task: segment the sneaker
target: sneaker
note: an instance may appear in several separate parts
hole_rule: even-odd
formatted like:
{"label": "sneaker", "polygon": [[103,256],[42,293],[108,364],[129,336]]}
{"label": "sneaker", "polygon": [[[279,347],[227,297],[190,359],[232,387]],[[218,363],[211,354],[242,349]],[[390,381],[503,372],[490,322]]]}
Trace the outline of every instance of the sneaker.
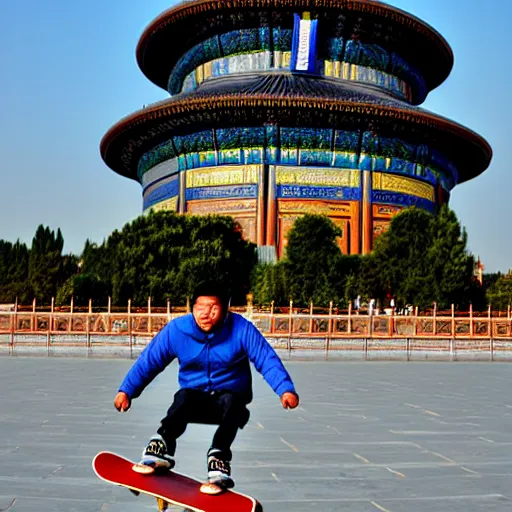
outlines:
{"label": "sneaker", "polygon": [[158,470],[165,471],[172,469],[175,465],[173,457],[168,454],[166,444],[161,436],[158,435],[151,438],[147,446],[143,451],[142,458],[139,464],[144,466],[148,466],[152,468],[156,471]]}
{"label": "sneaker", "polygon": [[208,470],[208,481],[209,483],[226,489],[234,487],[235,483],[231,477],[231,471],[230,462],[224,458],[222,453],[220,450],[211,448],[209,451],[207,456]]}

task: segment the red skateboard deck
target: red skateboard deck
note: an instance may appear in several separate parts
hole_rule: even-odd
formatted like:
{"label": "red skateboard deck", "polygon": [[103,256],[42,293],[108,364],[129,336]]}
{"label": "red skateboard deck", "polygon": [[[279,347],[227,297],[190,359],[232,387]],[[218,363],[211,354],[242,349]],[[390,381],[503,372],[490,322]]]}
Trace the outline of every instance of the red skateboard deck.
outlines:
{"label": "red skateboard deck", "polygon": [[154,497],[158,500],[160,510],[165,510],[167,505],[175,505],[194,512],[263,512],[262,506],[252,497],[230,490],[217,495],[209,495],[199,492],[202,482],[181,474],[172,471],[162,475],[157,474],[143,475],[132,470],[133,462],[116,454],[109,452],[100,452],[95,457],[92,464],[96,475],[101,479],[111,483],[126,487],[134,491],[141,492]]}

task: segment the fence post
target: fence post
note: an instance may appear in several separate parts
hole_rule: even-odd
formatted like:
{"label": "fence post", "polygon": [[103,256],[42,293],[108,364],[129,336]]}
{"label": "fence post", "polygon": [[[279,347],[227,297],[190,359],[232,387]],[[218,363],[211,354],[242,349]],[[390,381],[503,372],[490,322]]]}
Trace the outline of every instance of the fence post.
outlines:
{"label": "fence post", "polygon": [[328,356],[329,350],[330,341],[332,333],[333,327],[333,320],[332,316],[333,312],[333,301],[330,301],[329,307],[329,311],[328,328],[326,342],[326,356]]}
{"label": "fence post", "polygon": [[437,302],[434,302],[433,305],[433,336],[436,336],[437,332],[437,319],[436,321],[437,315]]}
{"label": "fence post", "polygon": [[48,321],[47,340],[47,354],[50,355],[51,334],[52,329],[53,325],[53,321],[54,309],[55,301],[54,297],[52,297],[51,302],[51,306],[50,313]]}
{"label": "fence post", "polygon": [[293,301],[294,300],[290,299],[289,308],[289,318],[288,325],[289,331],[288,342],[288,346],[287,348],[290,353],[291,349],[291,341],[293,326]]}
{"label": "fence post", "polygon": [[11,333],[10,350],[10,354],[13,354],[14,351],[15,333],[17,325],[17,320],[18,302],[18,298],[16,297],[14,308],[14,312],[11,316]]}
{"label": "fence post", "polygon": [[491,305],[489,305],[488,307],[488,311],[489,333],[489,345],[490,357],[490,361],[494,361],[494,353],[493,332],[493,321],[492,316]]}
{"label": "fence post", "polygon": [[131,299],[128,299],[128,309],[127,313],[128,321],[128,329],[129,341],[130,355],[130,359],[132,358],[133,350],[133,342],[132,331],[131,310]]}
{"label": "fence post", "polygon": [[55,309],[55,299],[56,298],[52,297],[52,304],[50,310],[50,318],[48,322],[48,324],[50,331],[53,331],[55,323],[55,317],[54,319]]}
{"label": "fence post", "polygon": [[89,353],[91,350],[91,341],[90,326],[92,315],[92,300],[90,297],[88,305],[87,324],[86,330],[87,336],[87,347]]}
{"label": "fence post", "polygon": [[[374,306],[371,306],[369,301],[368,308],[368,336],[373,339],[373,322]],[[370,301],[372,300],[371,298]]]}
{"label": "fence post", "polygon": [[474,334],[473,315],[473,307],[471,302],[470,305],[469,311],[470,319],[470,337],[473,338]]}
{"label": "fence post", "polygon": [[89,356],[90,350],[91,340],[90,333],[91,303],[91,299],[89,299],[89,306],[88,311],[86,314],[86,323],[85,327],[86,333],[86,345],[87,353]]}
{"label": "fence post", "polygon": [[168,299],[167,302],[167,315],[168,323],[171,319],[171,312],[170,299]]}
{"label": "fence post", "polygon": [[33,333],[36,329],[37,331],[37,326],[35,314],[36,312],[36,297],[35,299],[34,297],[32,306],[31,325],[31,330]]}
{"label": "fence post", "polygon": [[512,334],[511,315],[511,306],[509,303],[507,310],[508,329],[508,336],[511,336]]}
{"label": "fence post", "polygon": [[108,300],[108,306],[107,317],[106,334],[111,334],[112,330],[111,327],[111,317],[110,319],[111,311],[111,298],[109,295]]}
{"label": "fence post", "polygon": [[352,301],[349,302],[348,315],[348,321],[347,330],[347,334],[351,334],[351,325],[352,307]]}
{"label": "fence post", "polygon": [[[74,298],[72,295],[71,299],[70,308],[70,317],[68,325],[68,332],[70,332],[72,331],[72,327],[74,308]],[[53,304],[53,300],[52,298],[52,302]]]}
{"label": "fence post", "polygon": [[310,317],[309,322],[309,334],[311,335],[313,331],[313,301],[310,301],[310,309],[309,313]]}
{"label": "fence post", "polygon": [[454,346],[456,333],[455,330],[455,319],[454,304],[452,304],[451,307],[451,333],[452,335],[450,339],[450,360],[453,361],[454,357]]}
{"label": "fence post", "polygon": [[394,332],[394,308],[391,308],[391,313],[390,318],[388,324],[388,334],[391,338],[393,336]]}
{"label": "fence post", "polygon": [[275,330],[275,326],[274,309],[274,301],[271,301],[271,305],[270,314],[271,315],[270,322],[270,333],[273,334]]}
{"label": "fence post", "polygon": [[148,297],[148,333],[151,334],[152,332],[152,328],[151,309],[151,297]]}

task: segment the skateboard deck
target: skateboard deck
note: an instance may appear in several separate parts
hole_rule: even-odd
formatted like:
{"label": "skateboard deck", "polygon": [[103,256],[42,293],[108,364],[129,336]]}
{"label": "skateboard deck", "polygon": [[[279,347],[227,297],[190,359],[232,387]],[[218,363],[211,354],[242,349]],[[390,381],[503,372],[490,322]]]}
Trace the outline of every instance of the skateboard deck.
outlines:
{"label": "skateboard deck", "polygon": [[229,511],[244,512],[264,512],[260,503],[253,498],[228,489],[221,494],[210,495],[200,492],[200,487],[204,483],[187,476],[171,471],[165,474],[152,474],[146,475],[138,473],[131,468],[135,463],[114,453],[108,452],[100,452],[95,457],[92,464],[96,475],[101,479],[110,483],[122,486],[138,493],[143,493],[155,497],[158,503],[159,510],[166,510],[169,505],[175,505],[192,512],[225,512]]}

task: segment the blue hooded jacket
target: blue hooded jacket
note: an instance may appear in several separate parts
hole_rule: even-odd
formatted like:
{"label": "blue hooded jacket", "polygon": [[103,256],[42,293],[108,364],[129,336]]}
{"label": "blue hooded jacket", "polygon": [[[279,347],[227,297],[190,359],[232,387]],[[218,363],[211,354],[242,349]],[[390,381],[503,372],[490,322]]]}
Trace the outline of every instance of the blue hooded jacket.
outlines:
{"label": "blue hooded jacket", "polygon": [[119,389],[133,399],[139,396],[148,384],[176,358],[179,363],[179,388],[192,388],[207,392],[225,390],[244,394],[248,404],[252,399],[252,383],[250,365],[250,361],[279,397],[286,392],[295,392],[293,383],[278,355],[254,325],[238,314],[229,313],[221,326],[207,334],[199,328],[192,314],[188,314],[171,321],[160,331],[140,355],[126,376]]}

